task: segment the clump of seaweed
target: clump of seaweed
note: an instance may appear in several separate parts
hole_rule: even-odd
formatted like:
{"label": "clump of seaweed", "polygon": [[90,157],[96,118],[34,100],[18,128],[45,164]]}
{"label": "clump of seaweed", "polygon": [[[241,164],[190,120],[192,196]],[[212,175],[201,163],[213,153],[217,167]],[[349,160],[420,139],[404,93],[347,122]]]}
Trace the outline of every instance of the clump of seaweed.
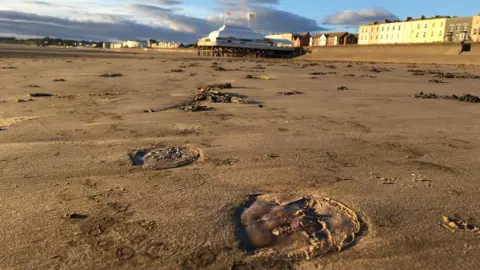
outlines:
{"label": "clump of seaweed", "polygon": [[421,92],[414,94],[413,98],[430,99],[440,99],[455,100],[465,102],[476,103],[480,102],[480,98],[477,96],[469,94],[464,94],[460,96],[455,95],[445,95],[441,96],[434,93],[428,93]]}

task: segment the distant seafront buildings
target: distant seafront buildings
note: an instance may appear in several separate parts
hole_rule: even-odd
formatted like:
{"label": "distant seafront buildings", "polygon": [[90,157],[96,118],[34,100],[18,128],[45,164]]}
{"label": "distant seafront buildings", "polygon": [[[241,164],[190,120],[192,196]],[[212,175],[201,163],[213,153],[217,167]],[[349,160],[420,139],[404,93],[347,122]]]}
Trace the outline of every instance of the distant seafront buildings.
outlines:
{"label": "distant seafront buildings", "polygon": [[146,41],[142,41],[132,40],[124,41],[120,43],[114,43],[104,42],[103,44],[103,48],[108,49],[132,48],[142,48],[165,49],[174,49],[178,48],[183,44],[172,41],[158,41],[150,39],[151,40]]}
{"label": "distant seafront buildings", "polygon": [[[317,33],[313,35],[307,32],[301,33],[275,33],[264,36],[266,40],[288,40],[294,48],[318,46],[341,46],[357,44],[362,45],[414,44],[430,43],[475,42],[480,42],[480,14],[473,16],[460,17],[442,16],[426,17],[422,16],[418,18],[407,17],[405,21],[393,20],[376,21],[369,24],[360,26],[358,33],[340,32],[333,32]],[[163,41],[149,40],[148,42],[134,41],[127,41],[119,43],[104,44],[104,48],[142,48],[165,49],[173,49],[182,47],[182,44],[169,41]],[[229,29],[237,29],[229,25]],[[200,43],[205,39],[199,39]]]}
{"label": "distant seafront buildings", "polygon": [[[200,43],[207,43],[212,34],[217,32],[226,36],[218,37],[232,43],[235,37],[241,42],[244,35],[248,32],[248,36],[255,35],[255,40],[272,41],[282,41],[277,43],[283,46],[290,46],[294,48],[330,46],[361,45],[417,44],[475,42],[480,42],[480,12],[478,15],[462,17],[440,16],[428,17],[422,16],[418,18],[407,17],[404,21],[396,20],[390,20],[376,21],[359,27],[358,33],[338,32],[311,33],[307,32],[299,33],[288,32],[263,35],[260,30],[255,30],[249,27],[229,25],[225,31],[226,24],[221,28],[214,31],[207,37],[201,39],[195,44],[184,44],[167,40],[159,41],[151,39],[147,41],[133,40],[110,42],[96,41],[74,40],[51,37],[23,39],[18,39],[14,37],[0,37],[0,43],[23,44],[43,46],[85,47],[90,48],[116,49],[129,48],[141,48],[145,50],[154,49],[173,49],[189,47],[198,47]],[[249,13],[249,21],[253,18]]]}
{"label": "distant seafront buildings", "polygon": [[465,42],[480,42],[480,14],[476,16],[459,17],[441,16],[431,17],[427,18],[423,16],[416,18],[407,17],[405,21],[393,20],[395,21],[386,20],[379,22],[374,22],[364,26],[360,26],[358,44],[361,45],[387,44],[414,44],[422,43]]}

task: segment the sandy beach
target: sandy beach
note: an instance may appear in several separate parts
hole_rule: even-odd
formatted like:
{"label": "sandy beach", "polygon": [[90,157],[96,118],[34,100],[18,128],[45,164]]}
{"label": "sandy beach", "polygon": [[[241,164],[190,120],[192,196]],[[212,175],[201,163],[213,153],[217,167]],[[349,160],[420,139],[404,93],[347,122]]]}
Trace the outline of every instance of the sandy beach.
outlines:
{"label": "sandy beach", "polygon": [[[442,226],[442,217],[455,217],[478,225],[480,221],[479,183],[480,145],[480,104],[444,99],[420,99],[412,96],[420,92],[444,95],[480,94],[480,66],[311,61],[307,59],[256,59],[198,58],[192,53],[132,53],[0,46],[0,217],[0,269],[476,269],[480,264],[480,233],[451,230]],[[286,259],[269,252],[244,252],[238,234],[238,214],[251,194],[270,194],[333,199],[353,210],[362,224],[354,242],[343,250],[308,259]],[[190,165],[158,171],[133,165],[128,155],[140,149],[166,146],[195,149],[200,157]],[[230,83],[232,88],[222,90],[249,102],[244,104],[201,102],[213,110],[195,112],[176,109],[147,111],[156,108],[167,108],[184,102],[196,94],[202,85]],[[458,78],[439,78],[434,75],[443,73],[469,75]],[[48,97],[30,97],[28,93],[50,93]],[[104,74],[122,74],[117,77],[100,77]]]}

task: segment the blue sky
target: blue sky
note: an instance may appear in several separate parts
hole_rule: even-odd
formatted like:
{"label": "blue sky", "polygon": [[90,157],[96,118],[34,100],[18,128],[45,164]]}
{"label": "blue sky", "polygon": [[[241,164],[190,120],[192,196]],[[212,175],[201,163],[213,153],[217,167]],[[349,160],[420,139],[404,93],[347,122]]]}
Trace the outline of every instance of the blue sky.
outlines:
{"label": "blue sky", "polygon": [[50,36],[99,40],[145,39],[150,38],[192,42],[223,24],[225,11],[231,11],[229,19],[230,24],[247,25],[246,13],[255,13],[256,17],[251,24],[253,28],[264,33],[273,32],[300,32],[304,31],[319,32],[341,30],[356,32],[359,25],[382,19],[403,19],[408,16],[414,17],[439,15],[462,16],[477,15],[480,11],[480,5],[476,11],[474,1],[461,0],[440,3],[432,0],[411,0],[395,1],[353,0],[333,1],[311,0],[0,0],[0,36],[30,37],[35,36]]}

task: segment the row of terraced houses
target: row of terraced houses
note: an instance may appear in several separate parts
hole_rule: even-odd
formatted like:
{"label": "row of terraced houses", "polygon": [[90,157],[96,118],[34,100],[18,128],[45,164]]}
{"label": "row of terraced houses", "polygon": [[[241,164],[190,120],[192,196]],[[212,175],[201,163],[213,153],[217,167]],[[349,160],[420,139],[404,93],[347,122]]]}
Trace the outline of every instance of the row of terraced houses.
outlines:
{"label": "row of terraced houses", "polygon": [[391,21],[387,20],[380,22],[375,22],[359,27],[359,33],[358,44],[362,45],[381,44],[395,44],[426,43],[451,42],[480,42],[480,13],[478,16],[460,17],[438,16],[427,18],[426,17],[414,18],[409,17],[404,21]]}

